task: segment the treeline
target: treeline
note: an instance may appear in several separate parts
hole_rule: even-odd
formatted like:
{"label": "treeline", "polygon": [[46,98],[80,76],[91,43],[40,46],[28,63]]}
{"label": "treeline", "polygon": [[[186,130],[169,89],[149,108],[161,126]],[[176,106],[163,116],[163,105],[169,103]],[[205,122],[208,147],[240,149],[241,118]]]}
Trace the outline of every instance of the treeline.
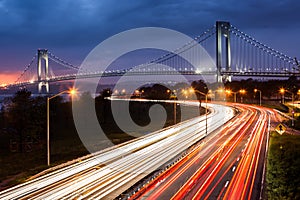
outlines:
{"label": "treeline", "polygon": [[292,100],[291,93],[292,93],[296,96],[300,87],[300,81],[294,76],[289,77],[291,78],[280,80],[264,80],[266,81],[261,80],[247,79],[248,80],[234,81],[225,83],[225,88],[229,88],[233,91],[238,91],[242,89],[246,89],[246,93],[244,94],[244,98],[246,102],[253,103],[257,103],[259,99],[259,94],[254,91],[254,89],[256,89],[260,90],[262,95],[262,99],[267,101],[273,99],[273,100],[277,99],[279,104],[279,101],[281,101],[282,96],[279,92],[280,89],[283,88],[289,92],[286,92],[284,96],[288,99]]}
{"label": "treeline", "polygon": [[6,100],[6,103],[2,107],[0,116],[1,136],[1,149],[4,150],[9,147],[12,151],[19,151],[21,152],[26,151],[30,151],[32,145],[37,143],[45,136],[45,132],[46,124],[46,101],[45,97],[31,97],[31,92],[25,90],[21,90],[16,93],[10,100]]}
{"label": "treeline", "polygon": [[[44,96],[32,97],[31,92],[24,90],[20,90],[11,98],[6,100],[1,109],[0,114],[0,153],[15,152],[28,152],[40,150],[46,148],[47,108],[46,110],[47,97]],[[77,133],[73,119],[72,110],[72,102],[66,101],[59,96],[50,100],[50,140],[54,146],[58,141],[69,141],[70,144],[82,145],[80,139]],[[98,121],[109,139],[114,143],[121,143],[134,138],[125,133],[119,128],[114,119],[111,108],[111,102],[105,98],[112,95],[112,90],[108,88],[101,91],[97,98],[93,98],[89,92],[82,93],[75,101],[78,105],[81,102],[94,102]],[[129,105],[130,116],[135,123],[141,126],[144,126],[150,123],[149,110],[153,103],[145,102],[138,102],[132,101]],[[159,103],[163,106],[167,114],[167,121],[165,126],[170,126],[173,122],[173,104]],[[159,88],[160,87],[154,86],[152,98],[159,99],[166,99]],[[125,106],[124,102],[119,101],[117,107],[121,107]],[[180,117],[180,108],[175,112]],[[137,98],[134,94],[130,98]],[[178,116],[177,123],[181,119]],[[154,98],[156,94],[158,98]]]}
{"label": "treeline", "polygon": [[[8,150],[22,152],[45,147],[46,127],[46,97],[41,96],[37,97],[32,97],[30,92],[26,90],[20,90],[12,98],[6,101],[3,105],[0,112],[0,142],[2,151]],[[233,91],[246,90],[246,94],[237,94],[237,103],[242,96],[244,103],[258,103],[259,95],[253,91],[258,88],[262,93],[263,103],[267,101],[273,101],[279,105],[282,95],[278,93],[280,88],[284,88],[296,95],[300,86],[299,82],[296,77],[291,77],[287,80],[279,80],[259,81],[251,79],[228,82],[223,85],[217,84],[206,84],[203,80],[194,81],[190,84],[183,83],[179,83],[173,86],[165,86],[157,84],[146,86],[139,88],[137,93],[129,94],[130,98],[163,99],[190,99],[190,96],[182,91],[192,87],[206,95],[210,90],[216,91],[221,86]],[[77,135],[73,120],[71,102],[65,101],[60,97],[56,97],[50,101],[50,125],[51,139],[76,138],[80,141]],[[94,100],[97,113],[98,121],[108,134],[114,140],[112,134],[123,133],[124,139],[119,139],[115,138],[116,143],[133,138],[128,136],[119,129],[114,120],[111,111],[111,103],[104,98],[111,96],[115,92],[108,88],[101,91]],[[129,108],[132,119],[139,125],[147,125],[150,121],[148,112],[153,103],[145,103],[131,102]],[[161,103],[167,112],[167,121],[166,126],[173,123],[174,114],[173,105]],[[87,101],[93,97],[88,93],[84,93],[79,97],[78,101]],[[203,101],[206,97],[196,92],[197,99]],[[233,94],[225,96],[227,101],[233,101]],[[180,109],[176,109],[176,115],[180,116]],[[287,93],[285,97],[291,99],[291,95]]]}

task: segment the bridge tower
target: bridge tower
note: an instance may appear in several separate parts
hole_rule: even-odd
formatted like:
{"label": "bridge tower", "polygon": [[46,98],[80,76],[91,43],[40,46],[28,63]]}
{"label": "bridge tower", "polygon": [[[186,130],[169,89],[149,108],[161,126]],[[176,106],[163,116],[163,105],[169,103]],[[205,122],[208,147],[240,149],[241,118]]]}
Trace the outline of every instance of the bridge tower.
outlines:
{"label": "bridge tower", "polygon": [[38,92],[41,94],[43,91],[43,87],[45,87],[46,91],[46,93],[49,93],[48,73],[49,72],[48,63],[48,50],[46,49],[38,49],[37,69],[38,79]]}
{"label": "bridge tower", "polygon": [[[230,22],[218,21],[216,23],[216,56],[217,78],[217,82],[231,81],[231,76],[229,75],[221,75],[222,68],[222,64],[225,60],[226,64],[225,66],[226,72],[231,72],[231,59],[230,40],[230,30],[229,32],[230,26]],[[223,58],[222,48],[225,47],[225,58]]]}

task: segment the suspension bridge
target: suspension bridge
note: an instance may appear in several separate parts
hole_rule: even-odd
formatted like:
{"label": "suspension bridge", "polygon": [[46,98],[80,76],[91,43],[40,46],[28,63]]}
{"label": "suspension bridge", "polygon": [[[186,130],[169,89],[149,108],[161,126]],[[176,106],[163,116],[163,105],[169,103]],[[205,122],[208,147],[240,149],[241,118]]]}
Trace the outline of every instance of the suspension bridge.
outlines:
{"label": "suspension bridge", "polygon": [[[26,67],[17,80],[11,84],[0,86],[1,90],[16,87],[25,87],[29,85],[37,85],[39,93],[42,93],[43,89],[49,94],[49,84],[55,82],[86,78],[103,77],[148,75],[172,75],[179,73],[183,75],[214,75],[217,82],[231,81],[232,77],[246,76],[251,77],[281,77],[300,76],[298,61],[258,41],[254,38],[248,35],[229,23],[230,22],[217,21],[215,25],[208,29],[188,43],[177,49],[172,52],[169,52],[158,58],[145,63],[140,63],[144,67],[137,69],[133,67],[125,68],[113,68],[106,71],[83,71],[79,72],[80,67],[74,65],[58,57],[46,49],[38,49],[37,53]],[[204,54],[194,47],[200,43],[203,47],[215,61],[214,65],[207,66],[207,64],[204,60]],[[197,60],[197,67],[191,65],[185,60],[180,57],[182,53],[188,54],[192,58]],[[175,69],[175,71],[163,66],[169,66]]]}

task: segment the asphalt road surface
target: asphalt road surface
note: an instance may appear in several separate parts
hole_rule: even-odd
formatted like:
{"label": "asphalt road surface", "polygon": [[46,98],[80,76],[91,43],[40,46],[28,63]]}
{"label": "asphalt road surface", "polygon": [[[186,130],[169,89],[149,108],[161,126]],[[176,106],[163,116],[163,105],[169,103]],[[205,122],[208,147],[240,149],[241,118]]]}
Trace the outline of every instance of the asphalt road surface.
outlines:
{"label": "asphalt road surface", "polygon": [[279,121],[279,116],[274,110],[261,107],[239,104],[229,104],[241,110],[238,115],[223,126],[207,137],[183,159],[175,165],[174,165],[131,197],[131,199],[233,199],[259,199],[263,188],[265,162],[268,139],[271,122],[275,123]]}

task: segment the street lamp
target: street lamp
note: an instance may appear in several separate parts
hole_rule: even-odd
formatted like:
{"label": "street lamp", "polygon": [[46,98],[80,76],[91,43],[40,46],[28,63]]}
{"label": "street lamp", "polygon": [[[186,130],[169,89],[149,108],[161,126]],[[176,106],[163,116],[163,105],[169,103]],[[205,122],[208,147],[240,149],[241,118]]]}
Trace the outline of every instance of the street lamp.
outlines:
{"label": "street lamp", "polygon": [[280,88],[280,92],[283,96],[283,105],[284,103],[284,93],[286,92],[291,94],[292,96],[292,103],[293,107],[292,112],[292,126],[294,126],[294,109],[293,111],[294,107],[294,93],[287,90],[283,88]]}
{"label": "street lamp", "polygon": [[226,93],[230,95],[231,93],[234,94],[234,103],[236,103],[236,94],[240,92],[238,91],[239,92],[234,92],[230,90],[225,90]]}
{"label": "street lamp", "polygon": [[59,93],[55,95],[48,97],[47,98],[47,165],[50,166],[50,119],[49,121],[50,115],[50,105],[49,107],[50,100],[64,93],[70,93],[68,94],[73,95],[77,93],[76,89],[72,88],[73,89],[66,90]]}
{"label": "street lamp", "polygon": [[236,94],[239,92],[234,92],[230,90],[225,90],[225,91],[229,96],[232,92],[234,95],[234,103],[236,103]]}
{"label": "street lamp", "polygon": [[[231,93],[234,94],[234,103],[236,103],[236,95],[237,93],[244,94],[246,93],[246,90],[244,89],[242,89],[238,91],[234,92],[229,89],[225,90],[226,93],[230,95]],[[241,98],[241,104],[242,102],[242,96]]]}
{"label": "street lamp", "polygon": [[262,94],[261,90],[255,89],[254,90],[255,94],[257,92],[259,92],[260,96],[259,103],[260,101],[259,105],[260,103],[260,107],[261,105],[261,100]]}
{"label": "street lamp", "polygon": [[[292,96],[292,103],[294,107],[294,93],[287,90],[283,88],[282,89],[281,87],[280,92],[283,96],[284,97],[284,93],[286,92],[291,94]],[[284,102],[284,98],[283,99],[283,104]]]}
{"label": "street lamp", "polygon": [[186,89],[182,89],[182,93],[185,97],[187,100],[188,96],[188,91]]}
{"label": "street lamp", "polygon": [[246,90],[244,89],[242,89],[238,91],[242,94],[245,94],[246,92]]}
{"label": "street lamp", "polygon": [[176,92],[176,90],[171,91],[171,90],[168,89],[167,92],[167,94],[170,94],[169,98],[174,100],[173,109],[173,116],[174,124],[178,123],[177,122],[177,110],[176,112],[177,106],[177,102],[175,101],[177,97]]}
{"label": "street lamp", "polygon": [[[221,100],[223,100],[221,99],[225,96],[223,96],[225,91],[226,93],[226,91],[224,88],[220,87],[216,90],[215,91],[215,100],[218,100],[216,99]],[[219,98],[216,98],[217,97]]]}
{"label": "street lamp", "polygon": [[[208,94],[206,94],[202,92],[201,92],[198,90],[192,88],[191,87],[190,92],[193,92],[198,93],[205,96],[205,100],[206,104],[205,109],[205,115],[206,127],[205,129],[206,131],[205,132],[207,136],[207,125],[208,127],[207,120],[208,114],[207,110],[208,111],[207,105],[207,101],[208,97],[207,99]],[[201,108],[201,99],[199,99],[200,103],[199,101],[200,105],[199,103],[200,106],[200,110]]]}
{"label": "street lamp", "polygon": [[282,94],[282,103],[284,104],[285,103],[284,100],[285,96],[284,98],[285,89],[284,88],[280,88],[279,92]]}
{"label": "street lamp", "polygon": [[[246,90],[244,89],[242,89],[240,90],[239,91],[240,94],[244,94],[246,93]],[[241,95],[241,103],[243,103],[243,96]]]}

